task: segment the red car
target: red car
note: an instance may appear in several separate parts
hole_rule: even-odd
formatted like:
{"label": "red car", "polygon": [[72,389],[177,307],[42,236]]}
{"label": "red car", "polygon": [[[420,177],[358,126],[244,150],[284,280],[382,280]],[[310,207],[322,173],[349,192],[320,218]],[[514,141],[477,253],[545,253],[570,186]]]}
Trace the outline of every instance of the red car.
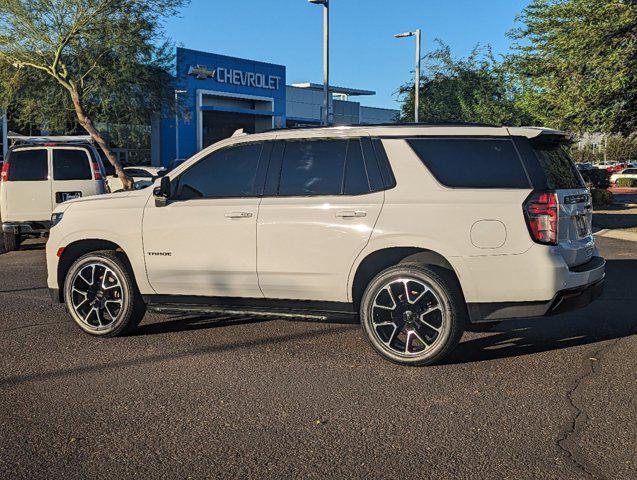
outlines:
{"label": "red car", "polygon": [[621,163],[607,168],[607,171],[610,173],[614,173],[619,172],[627,168],[627,165],[625,163]]}

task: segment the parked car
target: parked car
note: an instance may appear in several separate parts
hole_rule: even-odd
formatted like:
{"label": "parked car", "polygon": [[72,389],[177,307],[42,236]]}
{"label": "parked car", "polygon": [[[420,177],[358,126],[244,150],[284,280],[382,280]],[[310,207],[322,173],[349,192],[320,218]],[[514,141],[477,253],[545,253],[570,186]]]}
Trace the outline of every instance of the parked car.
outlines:
{"label": "parked car", "polygon": [[13,137],[15,144],[10,150],[1,170],[0,179],[0,210],[2,217],[2,229],[5,252],[18,249],[25,238],[45,235],[49,231],[51,214],[56,207],[67,200],[106,193],[104,167],[95,148],[89,141],[90,137]]}
{"label": "parked car", "polygon": [[590,163],[577,163],[576,166],[578,170],[582,171],[586,171],[593,170],[594,168],[594,166]]}
{"label": "parked car", "polygon": [[627,168],[611,175],[610,178],[611,185],[615,185],[619,179],[624,178],[632,178],[637,179],[637,168]]}
{"label": "parked car", "polygon": [[619,172],[627,167],[627,165],[623,163],[618,163],[620,164],[614,164],[606,169],[610,173],[615,173]]}
{"label": "parked car", "polygon": [[591,197],[562,143],[568,142],[565,134],[550,129],[471,126],[410,126],[406,125],[299,129],[235,136],[206,148],[154,184],[154,188],[68,202],[57,208],[53,215],[54,227],[46,247],[49,285],[53,300],[64,302],[74,322],[86,333],[104,337],[119,335],[136,328],[148,307],[157,311],[208,313],[223,311],[320,318],[333,314],[359,314],[364,334],[375,350],[385,358],[401,364],[422,365],[441,360],[454,348],[468,325],[514,318],[552,315],[585,306],[602,293],[606,261],[598,255],[591,229]]}
{"label": "parked car", "polygon": [[[166,169],[163,167],[141,166],[131,166],[123,168],[127,175],[133,179],[135,189],[145,188],[153,184],[154,180],[162,176],[166,173]],[[110,192],[115,192],[123,189],[123,184],[117,175],[113,171],[113,174],[107,177],[107,184]]]}

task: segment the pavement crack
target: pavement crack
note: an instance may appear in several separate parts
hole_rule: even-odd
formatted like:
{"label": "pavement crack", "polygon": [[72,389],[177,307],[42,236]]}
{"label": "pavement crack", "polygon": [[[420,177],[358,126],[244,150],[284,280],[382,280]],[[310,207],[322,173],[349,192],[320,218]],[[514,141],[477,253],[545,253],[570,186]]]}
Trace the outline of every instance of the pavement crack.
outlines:
{"label": "pavement crack", "polygon": [[637,323],[626,332],[626,336],[621,336],[604,345],[590,354],[586,366],[575,380],[571,389],[566,392],[566,397],[574,412],[571,422],[563,431],[561,437],[556,441],[558,447],[566,454],[569,459],[575,466],[579,470],[588,478],[597,479],[605,479],[606,477],[594,467],[588,464],[581,454],[577,439],[588,423],[588,416],[583,404],[579,403],[576,399],[576,395],[580,387],[584,381],[593,377],[600,372],[603,354],[613,349],[623,338],[629,337],[637,332]]}

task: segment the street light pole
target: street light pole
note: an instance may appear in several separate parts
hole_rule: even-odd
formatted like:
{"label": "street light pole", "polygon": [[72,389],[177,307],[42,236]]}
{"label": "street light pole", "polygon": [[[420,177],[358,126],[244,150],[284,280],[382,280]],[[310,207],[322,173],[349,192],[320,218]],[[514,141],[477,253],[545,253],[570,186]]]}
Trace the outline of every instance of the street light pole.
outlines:
{"label": "street light pole", "polygon": [[416,57],[414,95],[414,119],[417,124],[419,120],[420,92],[421,61],[421,29],[418,29],[414,32],[407,32],[400,34],[395,34],[395,38],[415,37],[416,43]]}
{"label": "street light pole", "polygon": [[175,152],[175,159],[178,160],[180,159],[179,144],[179,114],[178,95],[186,93],[188,91],[184,90],[177,89],[174,91],[175,97],[175,139],[176,143]]}
{"label": "street light pole", "polygon": [[322,124],[326,126],[330,124],[329,103],[329,0],[308,0],[310,3],[323,5],[324,9],[324,37],[323,41],[324,51],[324,82],[323,89],[324,93],[322,119]]}

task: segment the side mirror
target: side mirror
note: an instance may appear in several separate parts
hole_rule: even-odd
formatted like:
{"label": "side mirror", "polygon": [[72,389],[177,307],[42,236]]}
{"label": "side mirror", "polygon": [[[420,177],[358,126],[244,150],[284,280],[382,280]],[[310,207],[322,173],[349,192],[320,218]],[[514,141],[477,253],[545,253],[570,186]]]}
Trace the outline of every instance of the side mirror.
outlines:
{"label": "side mirror", "polygon": [[170,199],[171,187],[171,182],[170,177],[165,176],[160,179],[160,185],[154,189],[153,193],[155,198],[155,206],[160,207],[166,206],[169,199]]}

